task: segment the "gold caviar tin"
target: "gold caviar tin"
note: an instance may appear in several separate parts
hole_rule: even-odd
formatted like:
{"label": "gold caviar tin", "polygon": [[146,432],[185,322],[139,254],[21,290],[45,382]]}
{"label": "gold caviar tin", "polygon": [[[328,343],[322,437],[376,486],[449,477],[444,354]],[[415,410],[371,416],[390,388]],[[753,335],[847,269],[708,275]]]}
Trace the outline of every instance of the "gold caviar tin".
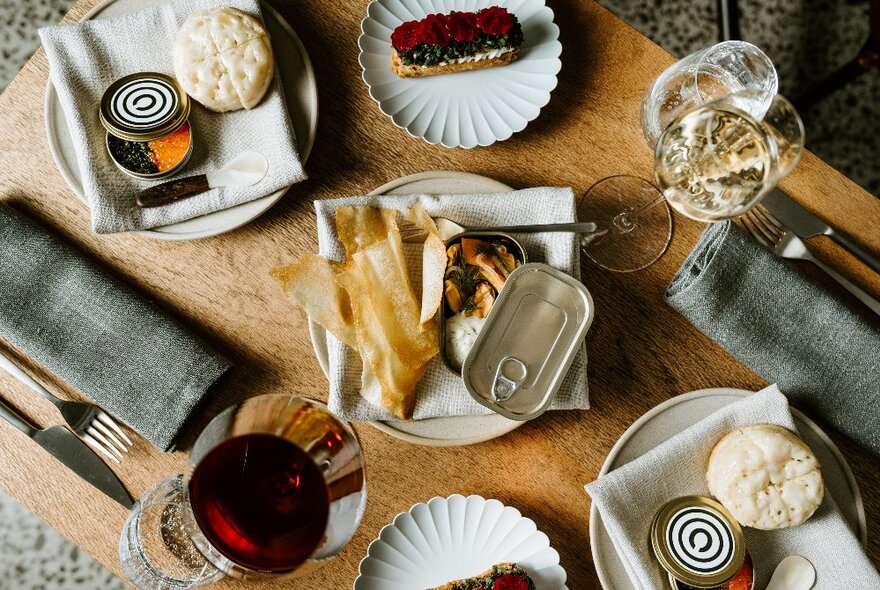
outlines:
{"label": "gold caviar tin", "polygon": [[108,132],[115,136],[128,141],[143,142],[154,140],[169,134],[186,122],[190,114],[191,104],[189,97],[174,78],[165,74],[154,72],[140,72],[123,77],[110,85],[103,94],[100,107],[100,121]]}
{"label": "gold caviar tin", "polygon": [[[652,524],[651,541],[654,553],[663,569],[668,572],[671,581],[678,581],[690,587],[701,589],[718,588],[735,576],[743,565],[746,555],[745,539],[740,525],[724,507],[712,498],[697,496],[686,496],[670,501],[659,510]],[[680,587],[673,582],[673,589]]]}

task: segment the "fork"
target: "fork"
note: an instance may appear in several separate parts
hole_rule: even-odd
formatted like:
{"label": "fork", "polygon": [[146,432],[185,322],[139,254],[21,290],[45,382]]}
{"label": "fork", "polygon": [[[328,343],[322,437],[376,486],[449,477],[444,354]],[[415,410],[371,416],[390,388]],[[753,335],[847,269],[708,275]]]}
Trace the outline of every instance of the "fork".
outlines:
{"label": "fork", "polygon": [[97,405],[88,403],[63,400],[55,396],[32,378],[0,351],[0,366],[16,377],[20,381],[49,400],[57,407],[65,421],[72,431],[86,442],[92,449],[118,464],[133,444],[130,439],[113,419]]}
{"label": "fork", "polygon": [[[589,234],[597,231],[597,224],[590,222],[541,224],[502,226],[465,227],[450,219],[438,216],[433,218],[441,238],[445,239],[454,235],[467,231],[506,232],[513,233],[536,233],[551,232],[582,233]],[[428,232],[417,226],[405,217],[399,217],[398,226],[402,241],[406,243],[419,243],[424,242]]]}
{"label": "fork", "polygon": [[880,315],[880,303],[863,290],[823,262],[814,257],[801,239],[788,229],[768,210],[760,205],[757,205],[740,217],[741,222],[752,235],[764,246],[780,257],[788,259],[798,259],[812,262],[850,292],[863,303],[876,313]]}

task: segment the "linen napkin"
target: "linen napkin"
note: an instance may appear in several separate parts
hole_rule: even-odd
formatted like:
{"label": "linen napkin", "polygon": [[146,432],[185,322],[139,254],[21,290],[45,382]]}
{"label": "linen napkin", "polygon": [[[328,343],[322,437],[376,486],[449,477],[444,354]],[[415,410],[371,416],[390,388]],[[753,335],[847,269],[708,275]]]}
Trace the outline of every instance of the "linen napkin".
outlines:
{"label": "linen napkin", "polygon": [[[104,129],[99,118],[100,101],[104,91],[114,81],[131,73],[153,71],[174,75],[172,52],[178,28],[192,11],[227,4],[262,19],[262,12],[258,0],[177,0],[172,3],[112,19],[87,21],[76,24],[45,27],[39,31],[48,58],[51,79],[59,98],[79,160],[85,196],[92,213],[92,228],[99,234],[151,228],[182,221],[234,206],[262,197],[306,178],[297,150],[294,132],[288,115],[278,73],[263,100],[254,109],[215,114],[193,100],[190,121],[194,143],[192,158],[179,176],[197,175],[219,168],[243,151],[255,151],[264,155],[269,163],[268,173],[262,181],[250,187],[214,189],[200,195],[160,207],[144,209],[135,206],[135,192],[157,183],[132,178],[118,169],[107,154]],[[283,59],[282,48],[273,42],[275,59]]]}
{"label": "linen napkin", "polygon": [[5,204],[0,203],[0,320],[0,335],[132,427],[161,450],[170,449],[178,432],[209,390],[230,368],[230,363],[205,343],[158,308],[44,229]]}
{"label": "linen napkin", "polygon": [[822,286],[798,270],[796,263],[778,258],[730,222],[709,225],[668,288],[665,301],[705,334],[770,382],[777,382],[795,403],[874,451],[880,454],[880,321],[867,320]]}
{"label": "linen napkin", "polygon": [[[576,222],[575,202],[571,189],[543,187],[502,193],[462,195],[365,196],[323,201],[316,201],[319,253],[332,260],[345,260],[344,249],[336,234],[335,211],[338,206],[372,206],[405,210],[420,202],[429,215],[447,217],[466,227],[567,222]],[[327,339],[330,371],[329,408],[345,420],[400,420],[372,405],[360,396],[361,360],[357,353],[328,333]],[[466,390],[460,377],[449,370],[438,356],[432,362],[416,388],[416,402],[413,416],[415,420],[433,417],[488,414],[492,411],[473,400]],[[517,234],[516,239],[526,248],[529,262],[544,262],[579,279],[581,274],[577,235],[569,233],[544,233],[540,234]],[[589,409],[586,349],[582,346],[553,402],[552,409]],[[421,244],[405,245],[408,249],[409,273],[414,277],[421,277]]]}
{"label": "linen napkin", "polygon": [[[685,495],[709,495],[705,474],[709,454],[717,441],[729,431],[751,424],[775,424],[797,432],[786,398],[775,385],[723,408],[638,458],[587,485],[586,489],[600,513],[604,525],[636,589],[667,588],[667,576],[651,552],[650,531],[654,515],[668,501]],[[802,555],[812,562],[817,572],[816,590],[874,590],[880,587],[880,577],[826,489],[824,500],[812,517],[800,526],[773,531],[765,531],[744,527],[747,545],[754,563],[756,579],[755,588],[764,588],[777,564],[788,555]]]}

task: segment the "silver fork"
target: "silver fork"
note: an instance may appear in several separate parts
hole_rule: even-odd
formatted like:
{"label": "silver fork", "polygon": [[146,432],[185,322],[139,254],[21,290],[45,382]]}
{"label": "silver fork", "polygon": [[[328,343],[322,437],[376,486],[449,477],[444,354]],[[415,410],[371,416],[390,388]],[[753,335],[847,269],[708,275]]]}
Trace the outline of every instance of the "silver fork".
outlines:
{"label": "silver fork", "polygon": [[880,314],[880,303],[863,290],[823,262],[814,257],[801,239],[788,229],[764,207],[757,205],[745,213],[740,219],[748,231],[764,246],[781,258],[806,260],[816,265],[876,313]]}
{"label": "silver fork", "polygon": [[93,404],[63,400],[53,395],[4,355],[0,352],[0,366],[16,377],[20,381],[49,400],[57,407],[65,421],[72,431],[83,439],[92,449],[118,464],[133,443],[114,420],[99,407]]}

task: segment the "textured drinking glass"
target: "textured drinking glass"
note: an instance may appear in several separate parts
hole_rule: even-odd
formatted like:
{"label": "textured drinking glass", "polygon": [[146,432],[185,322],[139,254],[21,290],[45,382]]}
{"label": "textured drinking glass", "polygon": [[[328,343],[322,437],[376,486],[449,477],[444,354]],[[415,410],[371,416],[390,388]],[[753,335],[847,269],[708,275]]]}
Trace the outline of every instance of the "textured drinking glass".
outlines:
{"label": "textured drinking glass", "polygon": [[[778,77],[772,62],[758,47],[743,41],[725,41],[694,53],[678,61],[662,73],[644,99],[641,114],[642,131],[649,146],[654,148],[659,137],[670,124],[681,115],[709,102],[743,90],[762,90],[769,98],[777,93]],[[760,117],[769,104],[752,103],[748,106],[756,110],[750,114]]]}
{"label": "textured drinking glass", "polygon": [[210,584],[228,576],[241,579],[289,577],[309,572],[340,553],[360,525],[366,502],[366,484],[361,448],[353,430],[320,403],[288,395],[266,395],[252,398],[224,411],[210,422],[194,444],[187,476],[175,476],[154,486],[136,503],[123,529],[119,549],[122,569],[135,587],[144,590],[179,590]]}
{"label": "textured drinking glass", "polygon": [[[744,213],[756,203],[796,166],[804,149],[804,128],[800,117],[790,102],[783,97],[756,90],[746,90],[711,102],[682,115],[665,130],[657,143],[655,155],[655,176],[663,195],[672,207],[684,215],[699,221],[710,222],[734,218]],[[749,114],[764,111],[759,117]]]}

